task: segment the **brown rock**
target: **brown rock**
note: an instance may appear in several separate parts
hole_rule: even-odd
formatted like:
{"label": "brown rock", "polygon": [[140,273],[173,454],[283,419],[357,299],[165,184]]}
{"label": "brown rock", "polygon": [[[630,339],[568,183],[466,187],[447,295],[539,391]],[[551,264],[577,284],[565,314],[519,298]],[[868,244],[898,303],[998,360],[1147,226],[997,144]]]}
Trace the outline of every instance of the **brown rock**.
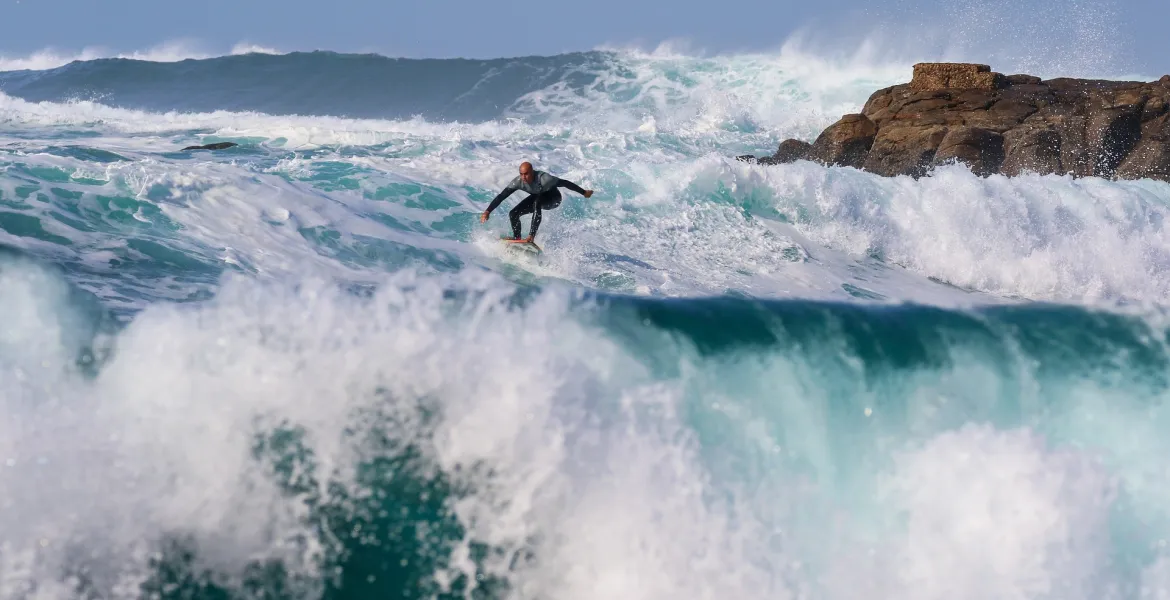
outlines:
{"label": "brown rock", "polygon": [[1170,147],[1170,75],[1150,83],[1064,78],[1045,80],[1026,74],[1003,76],[986,65],[962,63],[921,63],[914,66],[912,81],[878,90],[867,99],[861,114],[847,115],[824,131],[810,148],[793,142],[762,162],[787,162],[802,157],[827,164],[855,166],[878,174],[922,176],[934,166],[959,160],[981,176],[997,172],[1011,176],[1026,172],[1108,177],[1152,177],[1170,181],[1165,148]]}
{"label": "brown rock", "polygon": [[808,152],[808,158],[825,164],[841,166],[861,167],[878,131],[878,126],[862,114],[851,114],[845,116],[822,132]]}
{"label": "brown rock", "polygon": [[1091,174],[1102,177],[1113,177],[1117,168],[1139,141],[1141,137],[1141,105],[1129,105],[1094,113],[1088,118],[1086,132],[1086,141],[1092,162]]}
{"label": "brown rock", "polygon": [[766,164],[780,164],[792,162],[806,158],[812,146],[807,142],[794,139],[789,139],[782,142],[773,156],[764,158],[760,162]]}
{"label": "brown rock", "polygon": [[1018,125],[1038,110],[1037,105],[1024,96],[1017,97],[989,98],[988,106],[981,110],[973,110],[956,114],[960,119],[954,124],[980,128],[1002,133],[1009,129]]}
{"label": "brown rock", "polygon": [[1150,94],[1146,89],[1138,88],[1130,88],[1128,89],[1120,89],[1113,93],[1091,94],[1094,100],[1100,97],[1100,103],[1096,105],[1104,109],[1130,108],[1134,106],[1142,107],[1150,98]]}
{"label": "brown rock", "polygon": [[906,86],[892,86],[873,92],[863,107],[862,113],[872,120],[875,113],[888,107],[894,97],[895,90]]}
{"label": "brown rock", "polygon": [[962,90],[964,91],[953,92],[954,107],[951,109],[960,112],[983,111],[990,108],[996,102],[997,97],[994,93],[983,90]]}
{"label": "brown rock", "polygon": [[954,103],[949,94],[942,92],[931,91],[914,94],[903,103],[894,117],[902,120],[922,118],[933,114],[941,117],[947,112],[954,108]]}
{"label": "brown rock", "polygon": [[961,126],[949,129],[941,141],[933,159],[933,164],[937,166],[956,161],[966,164],[974,174],[985,177],[998,172],[1004,159],[1004,137],[999,133],[985,129]]}
{"label": "brown rock", "polygon": [[1143,124],[1143,137],[1147,139],[1154,139],[1162,141],[1170,142],[1170,112],[1166,112],[1158,118]]}
{"label": "brown rock", "polygon": [[904,104],[904,93],[909,88],[903,85],[901,90],[873,97],[865,106],[862,113],[881,128],[887,120],[893,119]]}
{"label": "brown rock", "polygon": [[[1008,139],[1018,139],[1021,143],[1026,141],[1030,146],[1033,142],[1041,144],[1041,148],[1055,147],[1059,153],[1059,157],[1054,161],[1050,161],[1043,152],[1038,156],[1031,156],[1027,162],[1037,160],[1049,166],[1058,165],[1051,172],[1084,176],[1091,172],[1085,146],[1085,120],[1082,107],[1057,98],[1053,102],[1027,118],[1022,125],[1008,132]],[[1059,143],[1052,144],[1045,133],[1041,139],[1031,140],[1030,132],[1051,129],[1059,139]],[[1012,164],[1010,148],[1005,154],[1005,164]],[[1046,168],[1037,172],[1049,172]],[[1029,171],[1036,170],[1028,167]]]}
{"label": "brown rock", "polygon": [[1086,117],[1080,114],[1070,114],[1054,117],[1050,121],[1061,136],[1061,165],[1064,173],[1068,173],[1078,177],[1091,176],[1094,171],[1092,156],[1087,146],[1087,137],[1086,133],[1087,121]]}
{"label": "brown rock", "polygon": [[1118,177],[1126,179],[1152,178],[1170,182],[1170,142],[1149,139],[1141,141],[1119,166],[1116,173]]}
{"label": "brown rock", "polygon": [[779,146],[776,152],[772,155],[759,158],[753,155],[745,155],[737,156],[736,160],[749,163],[767,165],[783,164],[792,162],[802,159],[806,157],[811,146],[809,143],[799,140],[793,139],[789,139],[782,142]]}
{"label": "brown rock", "polygon": [[1006,83],[1013,86],[1018,85],[1034,85],[1039,84],[1042,82],[1041,78],[1034,76],[1023,74],[1017,74],[1013,75],[1005,76]]}
{"label": "brown rock", "polygon": [[1019,98],[1007,98],[994,103],[987,112],[988,119],[992,122],[989,129],[1003,131],[1019,125],[1030,116],[1037,112],[1038,108],[1035,103]]}
{"label": "brown rock", "polygon": [[1004,136],[1004,160],[1000,169],[1004,175],[1015,176],[1029,172],[1043,175],[1063,172],[1060,160],[1061,137],[1055,129],[1045,128],[1042,124],[1038,126],[1025,125],[1009,131]]}
{"label": "brown rock", "polygon": [[1143,125],[1143,138],[1118,167],[1116,176],[1124,179],[1151,178],[1170,181],[1170,112],[1165,114]]}
{"label": "brown rock", "polygon": [[879,130],[872,147],[863,164],[863,169],[882,175],[891,176],[906,174],[916,178],[924,175],[932,164],[936,152],[948,129],[943,126],[890,125]]}
{"label": "brown rock", "polygon": [[1001,74],[991,72],[988,65],[964,63],[920,63],[913,66],[913,77],[910,85],[912,89],[919,91],[957,89],[971,89],[994,90],[1004,86],[1006,82]]}
{"label": "brown rock", "polygon": [[1170,110],[1170,99],[1161,97],[1152,97],[1144,106],[1141,119],[1143,123],[1156,119],[1166,113]]}

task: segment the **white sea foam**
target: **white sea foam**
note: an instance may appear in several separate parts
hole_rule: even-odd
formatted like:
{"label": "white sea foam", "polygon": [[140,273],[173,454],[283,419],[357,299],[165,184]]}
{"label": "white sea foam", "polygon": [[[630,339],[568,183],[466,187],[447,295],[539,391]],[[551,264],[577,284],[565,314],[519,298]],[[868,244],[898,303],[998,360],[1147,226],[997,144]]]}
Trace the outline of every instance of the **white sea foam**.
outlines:
{"label": "white sea foam", "polygon": [[1170,209],[1170,184],[1151,181],[1108,181],[1095,178],[1075,179],[1065,176],[977,177],[961,166],[939,168],[932,176],[915,181],[906,177],[884,178],[852,170],[825,169],[805,163],[771,168],[752,168],[745,185],[767,187],[781,211],[798,217],[799,227],[814,242],[858,256],[876,252],[888,261],[959,286],[1007,296],[1088,303],[1119,300],[1163,303],[1170,295],[1170,239],[1162,224]]}
{"label": "white sea foam", "polygon": [[[840,352],[833,340],[810,344],[803,356],[765,350],[739,360],[705,357],[632,319],[615,338],[575,319],[569,294],[551,287],[521,308],[505,310],[512,287],[487,274],[468,272],[438,279],[402,273],[365,301],[310,280],[296,290],[233,278],[215,300],[197,306],[152,306],[118,337],[115,356],[95,380],[68,373],[68,348],[55,335],[72,309],[34,267],[0,288],[0,307],[34,307],[19,347],[2,345],[0,447],[1,598],[17,598],[34,588],[45,598],[71,597],[68,568],[84,568],[94,591],[110,597],[134,597],[155,544],[163,535],[186,535],[197,545],[199,566],[234,574],[246,560],[281,556],[294,571],[312,575],[324,541],[306,526],[306,497],[286,493],[251,453],[257,436],[276,426],[299,427],[321,475],[356,493],[355,462],[378,451],[346,433],[348,428],[379,428],[393,439],[417,443],[429,468],[470,472],[473,492],[451,505],[468,535],[440,580],[472,570],[469,543],[474,540],[503,549],[486,562],[486,573],[507,575],[517,597],[592,598],[600,590],[636,599],[854,597],[862,589],[873,598],[1118,598],[1116,587],[1128,584],[1164,591],[1164,567],[1152,557],[1143,572],[1131,573],[1110,563],[1117,517],[1143,522],[1142,541],[1170,534],[1159,499],[1167,486],[1137,467],[1155,464],[1157,454],[1127,452],[1133,443],[1160,445],[1160,438],[1114,436],[1151,417],[1137,406],[1151,391],[1135,381],[1124,391],[1090,378],[1058,409],[1035,412],[1061,385],[1005,405],[997,393],[1008,371],[1039,377],[1027,356],[1007,370],[975,347],[947,346],[967,358],[950,370],[872,371],[869,384],[839,366],[854,363],[816,360],[817,351]],[[862,413],[863,393],[834,404],[832,381],[863,392],[870,385],[897,385],[901,377],[913,377],[922,397],[893,401]],[[1016,407],[1037,427],[1058,431],[1063,443],[1029,429],[972,424],[949,432],[937,412],[983,410],[1008,421]],[[459,312],[444,307],[443,294],[452,288],[483,295]],[[12,368],[29,342],[38,350],[37,376]],[[1127,410],[1098,412],[1080,399],[1120,398]],[[619,340],[657,340],[651,357]],[[420,401],[435,411],[429,427],[414,421]],[[1061,423],[1094,419],[1097,427],[1070,430]],[[360,412],[395,415],[398,421],[371,421]],[[1117,503],[1122,484],[1131,500]]]}
{"label": "white sea foam", "polygon": [[[409,419],[416,401],[435,400],[443,420],[422,448],[434,465],[447,471],[481,462],[497,465],[488,479],[476,482],[477,494],[453,506],[474,538],[516,552],[534,536],[548,536],[546,557],[574,569],[524,568],[522,585],[539,595],[556,589],[571,597],[590,597],[598,580],[589,573],[606,572],[601,585],[646,598],[663,598],[692,590],[764,594],[777,589],[760,567],[740,566],[728,574],[724,562],[747,556],[750,537],[727,528],[726,517],[703,502],[702,472],[690,447],[677,444],[678,417],[670,417],[675,392],[646,385],[646,373],[617,346],[565,321],[567,295],[551,293],[519,313],[506,313],[496,301],[511,288],[463,274],[460,285],[487,293],[486,300],[456,319],[441,306],[445,284],[401,277],[365,304],[308,281],[297,293],[230,283],[213,303],[195,310],[153,306],[119,336],[116,356],[95,381],[57,374],[27,385],[5,368],[0,474],[5,542],[0,551],[2,598],[18,597],[33,586],[46,597],[69,597],[68,568],[85,568],[89,582],[103,595],[132,596],[153,545],[162,535],[189,535],[200,549],[200,564],[233,574],[247,558],[283,557],[291,568],[313,573],[319,539],[304,527],[304,497],[282,495],[250,453],[256,434],[276,425],[300,427],[322,473],[351,488],[354,460],[376,449],[358,447],[344,433],[359,409],[397,412]],[[679,527],[660,527],[639,519],[629,520],[620,537],[598,536],[576,528],[608,521],[605,506],[619,503],[656,521],[669,517]],[[624,537],[626,561],[661,573],[651,581],[616,567],[613,543]],[[575,419],[579,411],[599,409],[629,425],[601,430]],[[69,306],[47,302],[36,323],[50,333]],[[6,285],[0,294],[4,306],[38,295],[34,288]],[[696,571],[693,558],[720,547],[723,557]],[[43,361],[44,371],[66,370],[67,360]],[[307,533],[314,544],[300,548],[291,541]],[[412,428],[386,430],[393,437],[409,436]],[[635,416],[648,408],[655,419],[642,423]],[[507,570],[507,564],[488,564],[489,572]],[[666,512],[651,497],[670,501]],[[685,545],[678,535],[683,525],[689,533]],[[500,338],[518,342],[500,348]],[[553,541],[580,532],[576,540]]]}

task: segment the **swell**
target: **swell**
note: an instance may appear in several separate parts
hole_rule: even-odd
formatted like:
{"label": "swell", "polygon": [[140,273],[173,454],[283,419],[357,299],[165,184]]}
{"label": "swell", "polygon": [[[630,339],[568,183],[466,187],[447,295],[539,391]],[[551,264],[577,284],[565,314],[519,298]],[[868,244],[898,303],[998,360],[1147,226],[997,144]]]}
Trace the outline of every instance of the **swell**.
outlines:
{"label": "swell", "polygon": [[250,54],[164,63],[120,58],[79,61],[44,71],[25,70],[0,73],[0,91],[31,102],[49,101],[92,100],[115,107],[162,112],[211,112],[220,110],[285,115],[337,116],[355,118],[405,119],[420,117],[434,121],[480,122],[498,118],[521,96],[564,81],[579,89],[591,83],[611,55],[601,52],[484,60],[460,59],[399,59],[370,54],[361,55],[316,51],[280,55]]}
{"label": "swell", "polygon": [[[34,546],[29,570],[9,578],[14,595],[60,583],[92,596],[191,597],[591,597],[600,581],[646,599],[728,596],[849,598],[868,587],[873,598],[933,599],[966,580],[961,598],[1009,597],[1134,598],[1170,530],[1158,464],[1165,448],[1167,350],[1165,317],[1040,305],[959,310],[724,298],[650,299],[502,285],[499,279],[462,273],[447,277],[406,277],[360,294],[305,281],[297,290],[237,278],[213,300],[183,307],[151,305],[122,330],[96,376],[72,378],[73,351],[54,354],[52,334],[72,304],[36,278],[0,288],[5,317],[26,321],[28,337],[0,345],[5,467],[1,521],[11,541],[0,557]],[[1028,557],[998,564],[997,555]]]}
{"label": "swell", "polygon": [[[727,297],[697,298],[647,298],[596,295],[595,300],[606,309],[601,320],[612,333],[645,350],[671,348],[689,349],[705,359],[732,361],[765,354],[793,355],[821,361],[815,370],[823,373],[848,372],[857,377],[850,384],[838,383],[834,386],[862,393],[870,384],[900,372],[943,371],[962,367],[963,360],[980,360],[997,369],[997,381],[1021,381],[1022,377],[1055,383],[1067,378],[1124,377],[1129,384],[1157,395],[1170,388],[1170,353],[1165,345],[1167,333],[1162,313],[1131,314],[1070,305],[1039,302],[1017,305],[991,305],[957,309],[909,303],[890,305],[792,299],[774,300]],[[651,343],[638,339],[646,330],[627,325],[636,322],[666,337]]]}

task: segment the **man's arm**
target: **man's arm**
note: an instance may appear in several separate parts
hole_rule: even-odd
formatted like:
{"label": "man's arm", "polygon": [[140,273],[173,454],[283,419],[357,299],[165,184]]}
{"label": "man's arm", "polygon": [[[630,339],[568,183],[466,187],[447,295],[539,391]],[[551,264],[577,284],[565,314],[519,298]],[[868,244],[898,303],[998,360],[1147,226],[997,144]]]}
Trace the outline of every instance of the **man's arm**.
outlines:
{"label": "man's arm", "polygon": [[509,186],[500,192],[492,201],[486,210],[481,214],[481,222],[486,222],[491,212],[498,207],[501,202],[517,190],[517,188]]}
{"label": "man's arm", "polygon": [[573,182],[565,179],[559,179],[555,187],[561,187],[569,189],[582,195],[587,198],[592,195],[592,190],[585,190]]}

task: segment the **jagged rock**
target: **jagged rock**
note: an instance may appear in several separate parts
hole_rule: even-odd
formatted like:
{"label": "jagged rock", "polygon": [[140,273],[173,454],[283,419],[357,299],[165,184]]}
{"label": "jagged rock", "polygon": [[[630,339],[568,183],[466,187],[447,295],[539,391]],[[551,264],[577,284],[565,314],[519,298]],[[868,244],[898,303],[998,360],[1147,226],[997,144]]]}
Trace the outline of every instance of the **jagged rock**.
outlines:
{"label": "jagged rock", "polygon": [[[1143,124],[1150,122],[1167,113],[1170,108],[1170,102],[1163,98],[1157,97],[1150,99],[1145,105],[1143,110],[1142,119]],[[1143,126],[1143,135],[1147,135]]]}
{"label": "jagged rock", "polygon": [[1061,138],[1057,130],[1041,125],[1034,127],[1021,127],[1008,131],[1004,136],[1004,159],[999,172],[1009,176],[1014,176],[1029,172],[1044,175],[1062,172],[1060,157]]}
{"label": "jagged rock", "polygon": [[808,152],[808,159],[826,164],[840,166],[861,167],[879,129],[872,121],[862,114],[851,114],[845,116],[822,132]]}
{"label": "jagged rock", "polygon": [[1149,178],[1170,181],[1170,143],[1163,141],[1143,140],[1117,169],[1117,176],[1124,179],[1132,179]]}
{"label": "jagged rock", "polygon": [[759,160],[763,164],[782,164],[792,162],[806,158],[812,145],[804,141],[789,139],[780,144],[775,154],[769,157],[765,157]]}
{"label": "jagged rock", "polygon": [[1035,76],[1023,74],[1017,74],[1011,75],[1005,77],[1006,82],[1010,85],[1032,85],[1041,83],[1041,78]]}
{"label": "jagged rock", "polygon": [[972,172],[984,176],[998,172],[1004,159],[1004,136],[999,133],[982,128],[961,126],[950,129],[942,139],[934,156],[933,165],[940,165],[957,160],[966,164]]}
{"label": "jagged rock", "polygon": [[1143,124],[1142,139],[1118,167],[1116,176],[1127,179],[1148,178],[1170,181],[1170,113],[1163,112],[1160,116]]}
{"label": "jagged rock", "polygon": [[859,114],[846,115],[822,132],[810,148],[795,140],[786,140],[774,156],[759,161],[765,164],[788,162],[801,156],[824,164],[853,166],[882,175],[924,176],[935,166],[959,160],[979,175],[1033,173],[1126,178],[1147,177],[1170,181],[1170,133],[1165,125],[1170,116],[1170,74],[1152,83],[1059,78],[1047,80],[1024,74],[1004,76],[985,65],[961,63],[921,63],[914,66],[912,81],[874,91]]}
{"label": "jagged rock", "polygon": [[1091,174],[1103,177],[1112,177],[1120,164],[1137,144],[1141,136],[1141,105],[1127,105],[1121,107],[1106,109],[1089,117],[1086,132],[1086,141],[1089,148],[1099,149],[1091,154],[1093,161]]}
{"label": "jagged rock", "polygon": [[968,89],[994,90],[1004,85],[1004,78],[1002,74],[991,72],[988,65],[961,63],[920,63],[913,66],[913,77],[910,85],[915,91],[935,90]]}
{"label": "jagged rock", "polygon": [[736,157],[737,161],[767,165],[783,164],[806,158],[809,151],[812,145],[804,141],[792,139],[788,139],[781,143],[776,152],[772,155],[758,158],[753,155],[741,155]]}
{"label": "jagged rock", "polygon": [[936,151],[947,131],[946,127],[935,125],[919,126],[906,125],[897,127],[893,126],[880,129],[873,146],[862,167],[865,170],[888,176],[903,174],[919,177],[927,172],[932,164]]}

